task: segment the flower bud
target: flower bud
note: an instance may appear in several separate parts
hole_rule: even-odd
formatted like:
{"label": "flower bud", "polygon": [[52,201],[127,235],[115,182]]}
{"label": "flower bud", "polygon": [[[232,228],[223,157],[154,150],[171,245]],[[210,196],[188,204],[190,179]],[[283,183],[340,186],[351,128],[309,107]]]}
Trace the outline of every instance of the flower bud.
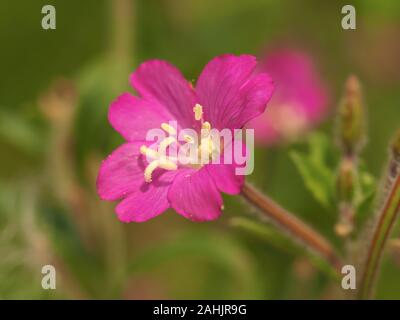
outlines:
{"label": "flower bud", "polygon": [[344,237],[348,236],[352,232],[353,228],[354,210],[354,202],[356,174],[356,168],[354,160],[352,158],[344,157],[342,159],[338,170],[336,184],[339,203],[339,220],[335,227],[335,231],[339,236]]}
{"label": "flower bud", "polygon": [[362,98],[360,84],[356,76],[351,75],[346,81],[345,92],[339,107],[337,134],[340,146],[343,150],[343,153],[349,156],[359,153],[365,142],[365,111],[362,102]]}
{"label": "flower bud", "polygon": [[338,172],[337,181],[337,189],[339,202],[343,202],[352,203],[353,201],[355,190],[355,173],[356,175],[355,165],[353,160],[348,158],[343,158],[340,164]]}

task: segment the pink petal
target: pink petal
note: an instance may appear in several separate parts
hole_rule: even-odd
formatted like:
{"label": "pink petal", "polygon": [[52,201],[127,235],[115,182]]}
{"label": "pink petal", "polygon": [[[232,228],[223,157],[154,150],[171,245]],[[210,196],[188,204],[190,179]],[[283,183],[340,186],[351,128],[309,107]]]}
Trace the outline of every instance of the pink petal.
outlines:
{"label": "pink petal", "polygon": [[269,54],[264,57],[260,70],[264,72],[268,72],[273,78],[276,85],[276,90],[268,108],[263,115],[252,120],[247,127],[255,128],[255,137],[258,144],[272,144],[280,141],[283,139],[289,140],[297,137],[313,126],[321,121],[326,114],[328,103],[327,92],[325,86],[314,66],[311,56],[298,50],[288,49],[278,49]]}
{"label": "pink petal", "polygon": [[217,219],[221,213],[222,198],[213,180],[210,176],[207,169],[204,167],[198,170],[190,169],[181,169],[176,176],[171,186],[168,194],[168,198],[172,207],[180,214],[189,219],[195,221],[205,221]]}
{"label": "pink petal", "polygon": [[133,143],[126,143],[122,145],[106,158],[101,165],[97,179],[97,191],[101,199],[106,200],[116,200],[136,190],[144,180],[143,172],[144,168],[144,165],[142,157],[139,152],[140,146],[144,144],[143,142],[137,142]]}
{"label": "pink petal", "polygon": [[129,93],[125,93],[120,96],[111,104],[108,115],[109,121],[115,130],[119,132],[126,140],[131,141],[145,140],[148,130],[153,129],[160,128],[161,123],[164,122],[168,123],[169,121],[173,120],[173,116],[169,114],[165,108],[156,101],[142,99],[134,96]]}
{"label": "pink petal", "polygon": [[301,51],[287,48],[275,50],[264,58],[263,71],[270,73],[276,83],[279,87],[274,98],[274,103],[279,104],[292,104],[298,107],[298,112],[306,113],[311,121],[319,119],[324,115],[327,105],[327,94],[325,86],[321,79],[313,62],[311,55]]}
{"label": "pink petal", "polygon": [[264,73],[260,73],[260,74],[253,76],[240,88],[239,93],[240,97],[235,104],[237,112],[235,114],[232,109],[230,117],[233,119],[235,128],[241,128],[250,120],[260,115],[265,111],[267,104],[271,98],[274,88],[272,80],[268,74]]}
{"label": "pink petal", "polygon": [[272,95],[273,87],[272,82],[268,75],[262,73],[254,77],[253,72],[256,66],[256,61],[255,57],[248,55],[235,56],[233,55],[224,55],[213,59],[206,65],[198,80],[196,87],[199,103],[205,108],[205,119],[211,122],[212,126],[218,129],[229,128],[241,128],[246,122],[262,113],[265,109],[267,103]]}
{"label": "pink petal", "polygon": [[159,60],[151,60],[140,65],[136,71],[131,75],[130,80],[132,85],[139,93],[143,98],[154,99],[167,108],[173,116],[180,124],[183,128],[195,128],[197,125],[194,120],[193,109],[196,103],[195,93],[191,85],[182,75],[179,70],[167,62]]}
{"label": "pink petal", "polygon": [[143,222],[155,217],[162,213],[170,207],[167,195],[172,181],[177,172],[178,171],[166,171],[162,170],[153,175],[153,181],[150,183],[143,182],[142,184],[136,192],[131,194],[122,201],[116,208],[116,212],[120,220],[124,222]]}
{"label": "pink petal", "polygon": [[235,158],[235,154],[239,153],[244,156],[247,162],[248,156],[247,158],[248,151],[244,143],[240,140],[235,139],[231,142],[224,143],[223,153],[220,158],[220,164],[208,164],[206,167],[210,175],[213,179],[218,189],[223,192],[234,195],[240,193],[245,177],[244,175],[239,175],[236,171],[237,168],[245,166],[246,162],[239,164],[237,159]]}
{"label": "pink petal", "polygon": [[279,108],[279,105],[273,104],[274,97],[271,101],[268,107],[263,114],[251,120],[245,127],[254,129],[255,140],[257,144],[261,145],[268,144],[272,144],[280,140],[280,133],[276,127],[280,127],[271,115],[274,111],[275,108]]}
{"label": "pink petal", "polygon": [[244,181],[244,175],[236,175],[235,171],[236,167],[234,164],[212,164],[206,166],[218,189],[223,192],[234,195],[239,194],[241,190],[241,186],[243,185]]}

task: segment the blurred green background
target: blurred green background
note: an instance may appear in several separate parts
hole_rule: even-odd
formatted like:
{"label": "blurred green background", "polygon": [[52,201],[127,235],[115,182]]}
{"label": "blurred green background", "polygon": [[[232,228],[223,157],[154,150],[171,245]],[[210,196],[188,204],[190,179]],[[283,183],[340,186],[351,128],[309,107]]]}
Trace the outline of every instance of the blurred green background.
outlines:
{"label": "blurred green background", "polygon": [[[45,298],[206,299],[250,298],[255,299],[311,299],[336,297],[329,278],[309,263],[304,254],[282,250],[270,238],[244,230],[232,222],[233,217],[246,215],[250,210],[237,198],[225,196],[225,212],[219,221],[194,224],[171,211],[143,224],[122,224],[113,213],[114,204],[102,202],[97,197],[94,183],[101,160],[123,141],[107,122],[108,104],[128,87],[128,75],[143,61],[152,58],[166,59],[180,68],[188,79],[195,79],[206,63],[214,56],[224,53],[260,55],[264,48],[284,43],[311,52],[322,76],[329,86],[333,116],[347,75],[356,73],[362,82],[368,114],[368,143],[362,154],[366,167],[377,179],[385,168],[388,141],[400,124],[400,2],[395,0],[330,1],[224,0],[117,0],[21,1],[1,0],[0,5],[0,71],[0,298]],[[305,142],[256,150],[255,172],[248,179],[330,238],[334,239],[333,226],[337,219],[336,213],[321,207],[306,189],[289,155],[289,150],[305,150]],[[395,255],[386,254],[377,291],[377,298],[400,298],[400,269]],[[346,4],[354,4],[357,14],[357,30],[342,30],[341,25],[341,7]],[[41,289],[41,267],[47,264],[55,265],[57,272],[57,290]],[[57,30],[41,29],[41,7],[46,4],[54,4],[57,14]],[[331,115],[319,129],[331,137],[333,120]]]}

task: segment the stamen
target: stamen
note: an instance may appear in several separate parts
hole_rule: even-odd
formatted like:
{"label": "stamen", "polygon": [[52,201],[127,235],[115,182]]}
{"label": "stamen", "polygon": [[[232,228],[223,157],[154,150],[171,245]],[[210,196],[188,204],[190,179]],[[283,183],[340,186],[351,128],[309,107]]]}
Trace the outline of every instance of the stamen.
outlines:
{"label": "stamen", "polygon": [[176,135],[176,133],[177,133],[175,128],[170,125],[166,123],[162,123],[161,126],[162,129],[171,135]]}
{"label": "stamen", "polygon": [[209,157],[212,154],[213,150],[213,142],[211,138],[210,137],[206,137],[201,139],[201,142],[199,147],[201,155],[201,159],[205,159]]}
{"label": "stamen", "polygon": [[203,130],[207,130],[207,131],[211,130],[211,124],[207,121],[202,124],[202,128]]}
{"label": "stamen", "polygon": [[200,104],[196,104],[193,108],[193,112],[195,113],[195,120],[197,121],[202,120],[203,116],[203,108]]}
{"label": "stamen", "polygon": [[144,178],[147,183],[150,183],[152,180],[152,173],[153,173],[155,169],[160,168],[167,170],[177,170],[177,164],[171,161],[164,157],[157,160],[155,160],[149,163],[149,165],[145,168],[144,173]]}
{"label": "stamen", "polygon": [[193,143],[194,141],[192,137],[193,136],[188,135],[184,135],[184,140],[188,143]]}
{"label": "stamen", "polygon": [[202,140],[204,139],[202,138],[209,137],[211,128],[211,126],[209,122],[205,122],[202,124],[201,133]]}
{"label": "stamen", "polygon": [[[166,155],[167,149],[171,144],[176,143],[179,145],[176,138],[177,130],[172,126],[167,123],[162,123],[161,128],[170,135],[159,143],[157,150],[151,149],[144,145],[140,146],[140,153],[147,156],[149,163],[144,171],[144,180],[149,183],[152,181],[152,173],[158,168],[166,170],[177,170],[179,160],[175,157],[169,157]],[[193,108],[194,115],[196,121],[201,121],[201,139],[196,154],[197,159],[196,161],[200,161],[200,167],[205,164],[209,163],[210,157],[213,158],[214,148],[214,144],[211,135],[211,124],[203,119],[203,108],[200,104],[196,104]],[[183,138],[188,143],[194,143],[194,137],[185,133]]]}
{"label": "stamen", "polygon": [[140,153],[144,155],[146,155],[147,149],[148,149],[147,146],[143,145],[140,147]]}
{"label": "stamen", "polygon": [[[152,180],[152,174],[156,168],[161,168],[167,170],[177,170],[177,164],[172,161],[177,161],[176,157],[172,157],[166,158],[166,151],[169,145],[176,142],[176,137],[169,136],[162,141],[159,145],[157,151],[151,149],[144,145],[141,146],[140,149],[141,154],[145,155],[150,158],[155,159],[150,162],[147,166],[144,171],[144,178],[146,182],[150,183]],[[164,122],[161,126],[164,130],[171,134],[174,132],[170,129],[176,130]]]}

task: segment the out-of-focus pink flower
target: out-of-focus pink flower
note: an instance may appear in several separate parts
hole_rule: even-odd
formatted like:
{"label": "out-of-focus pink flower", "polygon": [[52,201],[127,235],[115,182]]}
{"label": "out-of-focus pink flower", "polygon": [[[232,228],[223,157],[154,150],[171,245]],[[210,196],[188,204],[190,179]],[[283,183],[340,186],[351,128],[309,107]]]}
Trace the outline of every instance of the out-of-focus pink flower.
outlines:
{"label": "out-of-focus pink flower", "polygon": [[[218,164],[182,165],[179,161],[167,160],[159,155],[155,150],[164,149],[175,144],[179,149],[179,143],[168,138],[163,139],[154,150],[149,148],[150,144],[146,139],[146,134],[150,129],[161,128],[168,132],[191,128],[199,132],[203,129],[215,128],[219,130],[241,128],[250,120],[263,113],[272,93],[273,87],[270,77],[264,73],[255,74],[256,60],[252,55],[224,55],[215,58],[206,65],[199,78],[195,88],[189,83],[175,67],[164,61],[154,60],[143,63],[131,76],[130,81],[141,97],[136,97],[129,93],[122,94],[110,105],[109,120],[114,129],[124,137],[126,142],[118,148],[102,163],[97,180],[97,191],[102,199],[112,201],[122,199],[115,209],[120,220],[126,222],[141,222],[153,218],[171,207],[186,218],[196,221],[214,220],[220,215],[222,207],[221,191],[230,194],[238,194],[245,178],[235,174],[236,164]],[[172,121],[177,121],[177,129],[166,125]]]}
{"label": "out-of-focus pink flower", "polygon": [[264,58],[260,65],[260,71],[269,73],[274,80],[276,89],[267,109],[262,115],[254,119],[249,123],[248,127],[255,129],[255,137],[257,143],[263,145],[272,144],[281,141],[289,141],[294,139],[308,130],[313,126],[321,121],[326,113],[327,109],[327,96],[325,87],[318,75],[313,65],[312,60],[309,55],[299,51],[288,49],[280,49],[271,53]]}

